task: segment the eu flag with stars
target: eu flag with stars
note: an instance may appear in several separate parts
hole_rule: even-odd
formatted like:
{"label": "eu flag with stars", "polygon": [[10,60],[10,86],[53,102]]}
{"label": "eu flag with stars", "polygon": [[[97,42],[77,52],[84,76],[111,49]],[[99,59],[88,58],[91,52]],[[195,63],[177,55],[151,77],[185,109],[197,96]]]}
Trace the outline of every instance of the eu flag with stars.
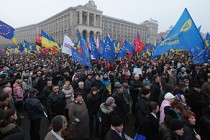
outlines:
{"label": "eu flag with stars", "polygon": [[94,58],[98,60],[99,58],[98,50],[97,50],[95,42],[93,37],[91,35],[90,40],[91,50],[91,54],[92,54]]}
{"label": "eu flag with stars", "polygon": [[14,30],[15,32],[14,28],[0,20],[0,35],[8,39],[12,39],[14,35]]}
{"label": "eu flag with stars", "polygon": [[111,40],[109,36],[107,35],[105,39],[105,51],[104,51],[106,54],[106,58],[105,58],[108,62],[110,58],[112,60],[114,61],[115,57],[115,50],[114,45]]}
{"label": "eu flag with stars", "polygon": [[196,26],[187,9],[185,9],[178,21],[174,27],[171,31],[167,36],[155,50],[152,57],[154,58],[155,57],[165,53],[171,49],[178,50],[188,50],[197,46],[204,46],[203,43],[204,43],[202,38]]}

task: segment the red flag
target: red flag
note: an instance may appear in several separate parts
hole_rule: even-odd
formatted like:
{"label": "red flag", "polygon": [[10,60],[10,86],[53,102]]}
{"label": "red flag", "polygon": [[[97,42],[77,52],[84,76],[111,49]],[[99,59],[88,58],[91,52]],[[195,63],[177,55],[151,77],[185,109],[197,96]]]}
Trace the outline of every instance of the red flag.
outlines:
{"label": "red flag", "polygon": [[142,42],[141,41],[140,35],[138,33],[137,37],[134,42],[135,46],[135,52],[139,52],[143,49],[144,43]]}

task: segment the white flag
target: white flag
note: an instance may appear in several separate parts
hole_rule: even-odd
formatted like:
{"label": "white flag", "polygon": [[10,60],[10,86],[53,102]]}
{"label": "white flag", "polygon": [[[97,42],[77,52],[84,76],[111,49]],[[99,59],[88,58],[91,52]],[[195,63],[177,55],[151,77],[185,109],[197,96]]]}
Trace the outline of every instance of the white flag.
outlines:
{"label": "white flag", "polygon": [[74,45],[74,44],[70,38],[66,35],[64,35],[64,39],[63,43],[62,50],[61,52],[66,54],[70,54],[68,55],[72,56],[72,48]]}

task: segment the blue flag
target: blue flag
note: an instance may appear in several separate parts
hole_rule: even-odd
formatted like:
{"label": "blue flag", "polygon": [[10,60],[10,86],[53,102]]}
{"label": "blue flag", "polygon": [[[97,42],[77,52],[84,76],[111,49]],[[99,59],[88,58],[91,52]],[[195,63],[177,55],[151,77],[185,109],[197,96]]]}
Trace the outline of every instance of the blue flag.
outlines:
{"label": "blue flag", "polygon": [[193,60],[194,64],[202,64],[207,62],[210,57],[209,53],[207,48],[203,49],[198,55],[199,56],[194,57]]}
{"label": "blue flag", "polygon": [[101,57],[104,58],[105,52],[104,54],[105,46],[105,45],[103,41],[101,39],[99,45],[99,46],[98,50],[99,48],[98,52]]}
{"label": "blue flag", "polygon": [[114,45],[111,40],[109,36],[107,35],[105,39],[105,49],[104,53],[106,53],[105,58],[108,62],[110,58],[112,60],[114,61],[115,57],[115,50]]}
{"label": "blue flag", "polygon": [[26,52],[33,50],[32,49],[32,45],[31,47],[30,43],[25,40],[24,41],[24,46],[26,50]]}
{"label": "blue flag", "polygon": [[206,40],[210,40],[210,34],[208,32],[206,35]]}
{"label": "blue flag", "polygon": [[146,137],[144,135],[138,134],[136,132],[135,138],[134,136],[134,140],[146,140]]}
{"label": "blue flag", "polygon": [[77,28],[78,38],[79,40],[78,41],[80,45],[82,48],[83,54],[84,52],[84,57],[86,65],[89,66],[90,64],[90,58],[89,51],[86,45],[86,42],[81,35],[78,29]]}
{"label": "blue flag", "polygon": [[90,38],[91,51],[91,55],[92,54],[94,58],[98,60],[99,58],[98,50],[97,50],[95,42],[92,36]]}
{"label": "blue flag", "polygon": [[125,54],[131,52],[133,53],[134,51],[133,47],[131,46],[129,42],[125,40],[123,45],[120,49],[120,50],[117,55],[116,58],[124,58]]}
{"label": "blue flag", "polygon": [[91,64],[87,62],[86,61],[84,55],[81,54],[76,50],[72,47],[72,56],[73,60],[74,60],[78,62],[83,65],[90,66],[91,66]]}
{"label": "blue flag", "polygon": [[15,32],[14,28],[0,20],[0,35],[4,37],[4,38],[11,39],[12,39],[14,35],[14,30]]}
{"label": "blue flag", "polygon": [[21,42],[18,47],[18,50],[21,52],[25,51],[24,50],[23,44]]}
{"label": "blue flag", "polygon": [[186,8],[178,21],[174,27],[165,39],[161,43],[156,49],[153,54],[153,58],[160,55],[165,53],[171,49],[178,50],[188,50],[196,46],[199,46],[204,43],[202,38],[196,26],[187,9]]}

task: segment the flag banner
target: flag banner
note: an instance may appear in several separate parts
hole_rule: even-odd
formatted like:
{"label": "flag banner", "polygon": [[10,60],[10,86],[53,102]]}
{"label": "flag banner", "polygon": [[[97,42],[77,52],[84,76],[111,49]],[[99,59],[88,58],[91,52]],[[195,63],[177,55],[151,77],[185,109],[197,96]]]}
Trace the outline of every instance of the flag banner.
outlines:
{"label": "flag banner", "polygon": [[103,58],[107,60],[105,61],[109,61],[110,58],[113,62],[115,58],[115,50],[114,45],[111,40],[109,36],[107,35],[105,39],[105,46],[104,53],[106,53],[105,57],[104,55],[105,58]]}
{"label": "flag banner", "polygon": [[98,51],[100,56],[104,59],[105,59],[104,56],[105,55],[107,54],[104,53],[105,49],[105,45],[103,41],[101,39],[99,43],[99,47]]}
{"label": "flag banner", "polygon": [[146,137],[145,136],[140,134],[136,134],[134,138],[134,140],[146,140]]}
{"label": "flag banner", "polygon": [[167,36],[155,50],[152,57],[154,58],[155,57],[165,53],[171,49],[178,50],[188,50],[194,47],[199,46],[202,44],[203,44],[203,40],[196,26],[187,9],[185,9],[178,21],[171,31]]}
{"label": "flag banner", "polygon": [[116,58],[124,58],[126,53],[130,53],[129,52],[133,53],[134,49],[133,51],[133,48],[128,41],[125,40],[123,45],[120,49],[120,50],[117,55]]}
{"label": "flag banner", "polygon": [[51,48],[52,47],[50,41],[49,37],[42,29],[41,32],[41,39],[42,47],[49,48]]}
{"label": "flag banner", "polygon": [[93,37],[91,35],[90,39],[91,53],[92,54],[94,58],[98,60],[99,58],[99,56],[97,48]]}
{"label": "flag banner", "polygon": [[199,55],[193,58],[193,63],[196,64],[202,64],[206,62],[207,62],[210,57],[209,52],[207,48],[204,49],[198,54]]}
{"label": "flag banner", "polygon": [[4,37],[4,38],[11,39],[14,37],[14,30],[15,32],[14,28],[0,20],[0,35]]}
{"label": "flag banner", "polygon": [[78,41],[82,49],[84,56],[85,62],[87,66],[90,65],[90,57],[89,52],[86,41],[84,39],[81,35],[78,29],[77,28],[78,37],[79,41]]}
{"label": "flag banner", "polygon": [[70,38],[66,35],[64,35],[64,39],[63,43],[62,50],[61,52],[66,54],[70,54],[68,55],[72,56],[72,46],[73,48],[75,44],[74,44]]}
{"label": "flag banner", "polygon": [[84,55],[80,54],[77,50],[72,47],[72,56],[73,60],[77,61],[78,62],[83,65],[90,66],[91,66],[91,64],[85,61]]}

